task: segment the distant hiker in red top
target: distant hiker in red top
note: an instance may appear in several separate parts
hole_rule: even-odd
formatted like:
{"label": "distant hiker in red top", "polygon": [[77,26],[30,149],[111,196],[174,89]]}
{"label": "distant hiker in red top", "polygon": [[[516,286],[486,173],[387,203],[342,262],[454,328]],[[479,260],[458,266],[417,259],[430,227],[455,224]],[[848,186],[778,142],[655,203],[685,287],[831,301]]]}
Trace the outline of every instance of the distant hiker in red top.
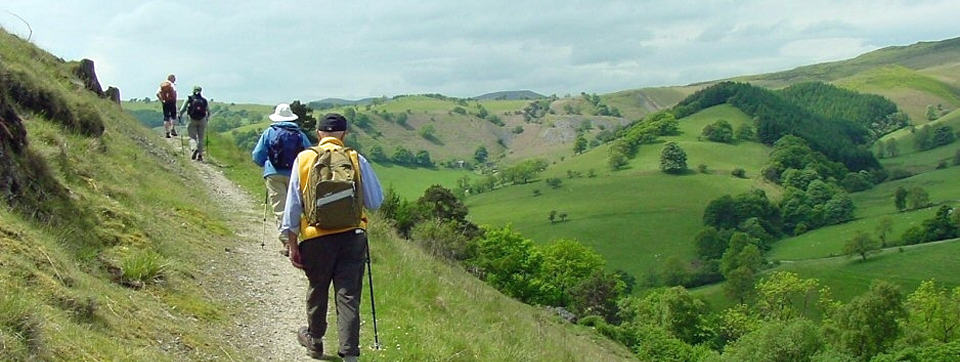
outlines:
{"label": "distant hiker in red top", "polygon": [[163,123],[166,138],[177,135],[174,123],[177,118],[177,106],[176,108],[177,94],[175,84],[176,78],[174,74],[169,74],[166,80],[161,83],[157,93],[158,100],[162,103]]}

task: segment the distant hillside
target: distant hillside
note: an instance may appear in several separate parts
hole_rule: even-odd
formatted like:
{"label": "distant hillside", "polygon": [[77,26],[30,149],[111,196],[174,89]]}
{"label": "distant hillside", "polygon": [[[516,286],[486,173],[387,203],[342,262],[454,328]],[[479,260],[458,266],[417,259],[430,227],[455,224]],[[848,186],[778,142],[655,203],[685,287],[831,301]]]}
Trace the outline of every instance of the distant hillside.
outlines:
{"label": "distant hillside", "polygon": [[502,91],[489,93],[474,97],[472,99],[481,100],[531,100],[543,98],[547,98],[545,96],[529,90],[521,90],[519,91]]}
{"label": "distant hillside", "polygon": [[310,107],[317,109],[322,109],[350,105],[366,105],[372,103],[376,99],[380,99],[373,97],[356,100],[350,100],[338,98],[326,98],[316,101],[311,101],[307,103]]}
{"label": "distant hillside", "polygon": [[866,53],[851,59],[799,67],[792,70],[744,77],[739,79],[750,81],[755,81],[762,85],[777,87],[798,82],[813,81],[832,81],[853,75],[866,70],[882,66],[897,65],[916,70],[928,68],[957,62],[960,57],[960,37],[940,41],[920,42],[907,46],[892,46]]}

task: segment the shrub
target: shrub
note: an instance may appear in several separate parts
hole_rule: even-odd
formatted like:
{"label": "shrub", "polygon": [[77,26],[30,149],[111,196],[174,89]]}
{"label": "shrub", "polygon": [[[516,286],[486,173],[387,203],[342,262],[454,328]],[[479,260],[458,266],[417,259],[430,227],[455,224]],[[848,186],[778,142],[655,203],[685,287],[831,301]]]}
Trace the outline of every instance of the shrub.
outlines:
{"label": "shrub", "polygon": [[745,170],[742,168],[735,168],[735,169],[731,171],[731,175],[735,177],[742,178],[746,178]]}
{"label": "shrub", "polygon": [[703,173],[705,174],[709,172],[708,170],[708,166],[704,164],[700,164],[697,169],[699,173]]}
{"label": "shrub", "polygon": [[548,178],[546,179],[546,183],[553,188],[556,189],[560,187],[563,181],[559,178],[553,177],[555,178]]}
{"label": "shrub", "polygon": [[471,257],[474,253],[475,245],[472,239],[460,231],[459,224],[453,221],[444,221],[437,219],[419,223],[411,230],[411,236],[412,240],[426,251],[436,256],[450,260],[465,260]]}
{"label": "shrub", "polygon": [[712,124],[705,126],[702,131],[702,136],[707,139],[714,142],[728,143],[733,141],[734,137],[733,129],[729,122],[722,120],[718,120]]}
{"label": "shrub", "polygon": [[889,169],[889,175],[887,179],[889,181],[897,180],[907,178],[913,176],[913,173],[907,170],[903,169],[896,168],[896,169]]}
{"label": "shrub", "polygon": [[936,167],[936,169],[944,169],[948,167],[948,162],[945,160],[941,160]]}

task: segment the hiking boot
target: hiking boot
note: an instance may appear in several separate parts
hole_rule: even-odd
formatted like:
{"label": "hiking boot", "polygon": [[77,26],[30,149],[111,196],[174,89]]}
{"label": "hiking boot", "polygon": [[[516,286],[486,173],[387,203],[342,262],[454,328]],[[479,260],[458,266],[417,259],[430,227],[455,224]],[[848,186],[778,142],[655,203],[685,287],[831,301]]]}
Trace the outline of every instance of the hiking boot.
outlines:
{"label": "hiking boot", "polygon": [[196,159],[198,161],[203,161],[203,157],[201,153],[200,155],[198,152]]}
{"label": "hiking boot", "polygon": [[298,340],[301,345],[308,349],[311,357],[317,358],[321,358],[323,354],[323,345],[321,339],[313,336],[309,333],[308,327],[304,326],[299,329],[298,334]]}
{"label": "hiking boot", "polygon": [[191,156],[191,160],[195,160],[197,156],[197,152],[196,150],[194,151],[193,152]]}
{"label": "hiking boot", "polygon": [[177,132],[174,130],[176,129],[172,130],[171,129],[170,135],[174,136],[174,137],[178,136]]}
{"label": "hiking boot", "polygon": [[166,138],[171,138],[171,136],[169,132],[166,132],[165,137]]}

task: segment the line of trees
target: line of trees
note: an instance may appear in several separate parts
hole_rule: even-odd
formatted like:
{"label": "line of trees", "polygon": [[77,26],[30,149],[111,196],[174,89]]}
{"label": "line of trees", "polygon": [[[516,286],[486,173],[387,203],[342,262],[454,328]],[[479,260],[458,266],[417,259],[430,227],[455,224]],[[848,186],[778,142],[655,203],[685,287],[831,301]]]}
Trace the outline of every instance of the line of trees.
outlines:
{"label": "line of trees", "polygon": [[[871,131],[868,127],[851,120],[841,118],[829,119],[813,111],[818,103],[807,104],[804,97],[785,97],[777,92],[743,83],[722,82],[697,92],[678,103],[672,110],[678,119],[687,116],[709,107],[724,103],[731,104],[753,118],[756,126],[756,137],[759,142],[772,145],[786,135],[793,135],[803,139],[815,150],[824,154],[831,160],[842,163],[851,170],[875,169],[880,167],[875,157],[864,146],[873,140],[878,132]],[[848,107],[862,107],[854,103]],[[829,96],[815,99],[829,99]]]}
{"label": "line of trees", "polygon": [[643,144],[650,144],[656,142],[659,136],[666,136],[679,134],[679,123],[672,113],[664,111],[654,113],[647,116],[643,119],[627,127],[617,131],[618,138],[614,142],[609,150],[608,161],[608,166],[613,170],[623,169],[631,158],[635,157],[638,147]]}

